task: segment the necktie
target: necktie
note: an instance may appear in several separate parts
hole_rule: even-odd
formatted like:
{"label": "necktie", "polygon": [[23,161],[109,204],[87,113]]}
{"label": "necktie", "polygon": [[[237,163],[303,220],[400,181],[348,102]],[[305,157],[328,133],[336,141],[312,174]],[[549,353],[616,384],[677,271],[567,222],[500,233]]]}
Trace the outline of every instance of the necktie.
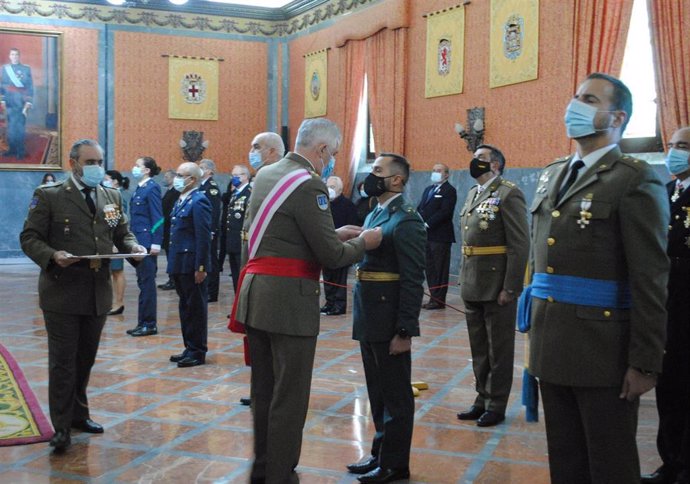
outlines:
{"label": "necktie", "polygon": [[426,203],[428,203],[434,196],[437,193],[438,187],[439,186],[435,186],[429,190],[426,200]]}
{"label": "necktie", "polygon": [[572,164],[568,178],[566,182],[559,192],[557,198],[557,204],[568,190],[575,182],[577,178],[579,170],[584,166],[584,162],[581,160],[577,160]]}
{"label": "necktie", "polygon": [[372,216],[370,220],[372,221],[376,219],[382,211],[382,208],[379,206],[377,206],[374,210],[372,214]]}
{"label": "necktie", "polygon": [[84,194],[86,203],[92,215],[95,215],[96,211],[96,207],[94,202],[90,194],[92,189],[88,187],[86,187],[81,190]]}

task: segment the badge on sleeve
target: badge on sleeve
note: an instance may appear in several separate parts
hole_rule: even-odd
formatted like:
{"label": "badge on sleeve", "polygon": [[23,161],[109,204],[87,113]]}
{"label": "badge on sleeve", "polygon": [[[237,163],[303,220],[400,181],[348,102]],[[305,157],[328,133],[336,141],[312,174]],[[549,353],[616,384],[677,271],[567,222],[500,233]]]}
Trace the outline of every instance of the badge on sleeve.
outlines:
{"label": "badge on sleeve", "polygon": [[33,210],[38,204],[39,200],[37,196],[34,196],[31,200],[29,208],[29,210]]}
{"label": "badge on sleeve", "polygon": [[328,209],[328,197],[324,194],[320,194],[316,196],[317,205],[320,209],[324,211]]}

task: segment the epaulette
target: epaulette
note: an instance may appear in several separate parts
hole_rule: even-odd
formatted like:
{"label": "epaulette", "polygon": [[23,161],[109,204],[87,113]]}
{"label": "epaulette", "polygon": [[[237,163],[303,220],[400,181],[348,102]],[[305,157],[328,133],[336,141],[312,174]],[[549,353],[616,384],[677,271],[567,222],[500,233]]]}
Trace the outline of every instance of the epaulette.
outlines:
{"label": "epaulette", "polygon": [[507,186],[511,188],[512,188],[516,186],[516,184],[508,180],[502,179],[501,181],[501,185]]}
{"label": "epaulette", "polygon": [[214,186],[217,186],[217,184],[215,180],[210,180],[209,183],[210,184]]}
{"label": "epaulette", "polygon": [[546,165],[546,167],[561,163],[566,162],[572,158],[572,155],[568,155],[557,159],[553,161]]}
{"label": "epaulette", "polygon": [[645,169],[649,166],[646,161],[627,155],[623,155],[618,161],[623,163],[628,166],[632,167],[637,170]]}
{"label": "epaulette", "polygon": [[58,187],[62,185],[67,181],[65,180],[60,180],[62,181],[57,181],[52,183],[42,184],[37,188],[51,188]]}

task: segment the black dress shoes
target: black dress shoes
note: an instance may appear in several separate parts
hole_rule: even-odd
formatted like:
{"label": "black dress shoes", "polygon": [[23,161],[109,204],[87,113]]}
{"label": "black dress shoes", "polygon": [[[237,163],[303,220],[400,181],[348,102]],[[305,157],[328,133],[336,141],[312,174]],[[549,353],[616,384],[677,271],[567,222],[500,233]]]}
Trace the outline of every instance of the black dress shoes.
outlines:
{"label": "black dress shoes", "polygon": [[358,462],[347,465],[347,469],[350,473],[359,474],[364,474],[368,473],[372,471],[378,467],[378,457],[371,455],[366,457]]}
{"label": "black dress shoes", "polygon": [[505,416],[496,412],[492,411],[486,411],[477,421],[477,426],[482,427],[488,427],[497,425],[505,420]]}
{"label": "black dress shoes", "polygon": [[326,314],[334,309],[330,304],[327,304],[320,308],[320,313],[322,314]]}
{"label": "black dress shoes", "polygon": [[251,406],[251,398],[243,397],[239,400],[241,404],[242,405],[247,406]]}
{"label": "black dress shoes", "polygon": [[69,429],[58,429],[53,436],[50,441],[49,445],[54,448],[56,453],[64,452],[71,444],[71,440],[70,433]]}
{"label": "black dress shoes", "polygon": [[173,281],[171,280],[169,280],[165,283],[157,286],[157,287],[162,290],[173,290],[175,289],[175,285]]}
{"label": "black dress shoes", "polygon": [[676,480],[675,479],[675,473],[671,471],[672,470],[667,467],[663,465],[651,474],[643,475],[641,477],[641,484],[674,484]]}
{"label": "black dress shoes", "polygon": [[179,353],[181,354],[171,355],[169,359],[171,361],[169,362],[177,363],[187,357],[185,353]]}
{"label": "black dress shoes", "polygon": [[139,330],[142,326],[139,326],[139,325],[134,328],[130,329],[126,331],[127,334],[132,335],[134,332]]}
{"label": "black dress shoes", "polygon": [[86,419],[79,421],[72,421],[72,428],[80,430],[87,433],[99,434],[104,433],[104,428],[99,424],[90,419]]}
{"label": "black dress shoes", "polygon": [[409,468],[393,469],[383,469],[379,467],[357,478],[361,483],[377,483],[375,484],[393,482],[399,480],[408,479],[410,476]]}
{"label": "black dress shoes", "polygon": [[326,312],[325,314],[329,316],[333,316],[342,315],[346,313],[345,309],[333,308],[332,309]]}
{"label": "black dress shoes", "polygon": [[461,420],[477,420],[485,413],[485,409],[473,405],[468,411],[457,414],[457,418]]}
{"label": "black dress shoes", "polygon": [[134,330],[131,334],[131,336],[136,337],[140,337],[144,336],[155,335],[158,333],[157,328],[156,326],[148,327],[144,326],[140,326]]}
{"label": "black dress shoes", "polygon": [[179,368],[183,368],[196,366],[203,365],[205,362],[201,360],[187,356],[177,362],[177,365]]}
{"label": "black dress shoes", "polygon": [[116,309],[113,309],[106,314],[110,316],[114,315],[118,315],[123,314],[125,308],[124,305]]}
{"label": "black dress shoes", "polygon": [[429,310],[434,310],[441,309],[445,308],[445,304],[442,304],[435,301],[431,301],[427,303],[422,305],[422,308]]}

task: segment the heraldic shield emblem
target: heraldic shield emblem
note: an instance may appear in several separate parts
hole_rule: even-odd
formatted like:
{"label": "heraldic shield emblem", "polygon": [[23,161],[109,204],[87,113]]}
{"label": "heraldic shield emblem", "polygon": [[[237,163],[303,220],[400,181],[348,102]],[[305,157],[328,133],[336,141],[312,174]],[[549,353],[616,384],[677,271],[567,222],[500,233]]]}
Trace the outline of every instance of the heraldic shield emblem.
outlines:
{"label": "heraldic shield emblem", "polygon": [[203,141],[203,132],[195,131],[183,131],[183,137],[180,141],[180,146],[183,152],[183,157],[186,161],[195,162],[201,159],[203,153],[208,146],[208,141]]}
{"label": "heraldic shield emblem", "polygon": [[505,57],[511,60],[518,58],[523,53],[524,35],[524,18],[519,15],[515,14],[510,16],[504,25],[503,46],[503,52]]}
{"label": "heraldic shield emblem", "polygon": [[438,74],[442,76],[446,75],[450,72],[451,58],[451,41],[447,39],[441,39],[439,42],[437,52],[437,66]]}
{"label": "heraldic shield emblem", "polygon": [[318,100],[320,94],[321,88],[321,80],[318,71],[314,71],[311,76],[310,89],[311,95],[314,101]]}
{"label": "heraldic shield emblem", "polygon": [[181,83],[181,93],[186,103],[193,104],[201,104],[206,98],[206,82],[200,74],[191,73],[184,76]]}

